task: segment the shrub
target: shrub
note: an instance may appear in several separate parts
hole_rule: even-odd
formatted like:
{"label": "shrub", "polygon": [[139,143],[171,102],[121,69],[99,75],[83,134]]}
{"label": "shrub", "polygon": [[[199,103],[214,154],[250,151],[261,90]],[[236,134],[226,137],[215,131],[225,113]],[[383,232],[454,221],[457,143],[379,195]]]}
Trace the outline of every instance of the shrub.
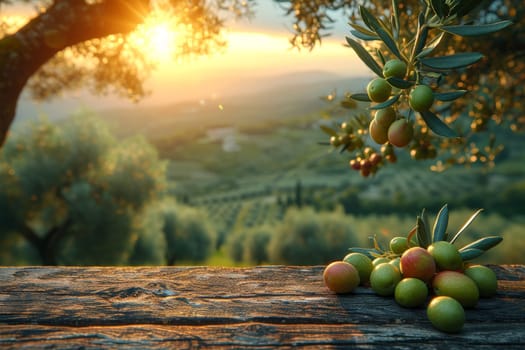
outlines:
{"label": "shrub", "polygon": [[357,244],[357,239],[348,219],[340,210],[333,212],[316,213],[310,208],[299,209],[291,208],[287,212],[281,225],[276,228],[269,245],[269,255],[271,263],[281,263],[297,265],[304,265],[323,264],[345,255],[349,247]]}
{"label": "shrub", "polygon": [[210,256],[215,247],[216,233],[208,219],[206,212],[192,207],[183,206],[167,200],[163,205],[161,211],[163,225],[162,229],[167,245],[166,254],[168,266],[182,261],[197,262],[203,261]]}

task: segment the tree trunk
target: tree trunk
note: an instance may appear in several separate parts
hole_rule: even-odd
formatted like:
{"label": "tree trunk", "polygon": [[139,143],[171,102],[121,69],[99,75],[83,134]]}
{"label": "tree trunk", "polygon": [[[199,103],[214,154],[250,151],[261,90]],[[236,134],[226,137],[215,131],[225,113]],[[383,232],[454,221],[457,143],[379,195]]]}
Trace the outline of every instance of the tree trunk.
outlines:
{"label": "tree trunk", "polygon": [[42,265],[49,266],[53,266],[58,264],[57,255],[57,249],[62,239],[66,235],[71,224],[72,220],[69,218],[60,224],[51,228],[44,236],[40,236],[29,226],[25,223],[19,226],[20,233],[38,252]]}
{"label": "tree trunk", "polygon": [[0,147],[4,144],[7,134],[15,116],[18,99],[29,78],[43,65],[57,53],[67,47],[92,39],[104,37],[113,34],[130,32],[142,21],[149,10],[149,0],[106,0],[100,3],[90,4],[84,0],[56,0],[47,9],[29,22],[17,32],[0,39]]}

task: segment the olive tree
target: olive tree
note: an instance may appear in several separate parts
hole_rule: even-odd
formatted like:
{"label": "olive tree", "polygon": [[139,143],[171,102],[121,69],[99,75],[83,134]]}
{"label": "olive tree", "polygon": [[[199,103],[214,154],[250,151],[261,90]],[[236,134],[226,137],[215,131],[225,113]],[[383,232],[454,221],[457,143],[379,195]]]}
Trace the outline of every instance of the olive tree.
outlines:
{"label": "olive tree", "polygon": [[[5,23],[1,26],[0,53],[0,134],[0,146],[4,142],[15,115],[17,102],[24,87],[29,85],[36,98],[49,98],[64,90],[88,84],[95,92],[104,93],[110,91],[134,99],[144,96],[143,82],[153,65],[141,51],[133,48],[128,39],[130,34],[155,11],[167,12],[177,19],[173,25],[185,27],[186,37],[181,41],[180,54],[205,54],[217,47],[225,45],[222,30],[224,24],[223,13],[245,15],[250,1],[232,0],[155,0],[86,0],[21,1],[1,0],[0,6],[8,6],[15,3],[35,3],[41,10],[27,23],[20,28],[11,29]],[[83,57],[83,63],[75,65],[74,57]]]}
{"label": "olive tree", "polygon": [[137,231],[146,206],[160,196],[165,186],[165,163],[158,158],[156,150],[142,138],[133,138],[118,142],[103,123],[87,116],[79,116],[69,119],[60,125],[47,122],[36,122],[13,133],[0,152],[0,239],[8,244],[2,247],[2,255],[11,247],[18,247],[25,241],[35,253],[37,260],[33,262],[46,265],[63,264],[126,264],[139,235]]}

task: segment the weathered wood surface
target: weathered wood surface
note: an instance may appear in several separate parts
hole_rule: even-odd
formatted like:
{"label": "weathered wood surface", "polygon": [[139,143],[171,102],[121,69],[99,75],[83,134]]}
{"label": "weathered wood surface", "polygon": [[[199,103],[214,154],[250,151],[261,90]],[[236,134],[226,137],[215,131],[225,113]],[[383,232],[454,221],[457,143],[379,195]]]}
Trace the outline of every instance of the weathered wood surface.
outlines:
{"label": "weathered wood surface", "polygon": [[183,349],[222,348],[234,349],[304,348],[319,349],[378,348],[401,349],[417,348],[432,349],[525,349],[525,266],[493,266],[499,278],[499,291],[495,298],[481,300],[476,308],[467,310],[467,321],[463,331],[455,336],[435,331],[426,317],[424,308],[412,310],[399,307],[392,298],[377,297],[369,288],[358,288],[355,293],[343,296],[333,294],[324,287],[322,280],[322,267],[290,267],[276,266],[245,268],[176,267],[88,267],[46,267],[0,268],[0,348],[24,349],[53,348]]}

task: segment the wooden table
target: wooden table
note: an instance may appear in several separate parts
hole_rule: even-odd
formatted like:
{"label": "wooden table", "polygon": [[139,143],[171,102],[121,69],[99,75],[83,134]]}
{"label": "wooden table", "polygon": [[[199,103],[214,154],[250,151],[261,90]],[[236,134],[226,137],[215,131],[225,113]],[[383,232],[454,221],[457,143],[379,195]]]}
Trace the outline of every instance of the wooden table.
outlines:
{"label": "wooden table", "polygon": [[399,307],[393,299],[376,296],[369,288],[358,288],[355,293],[342,296],[327,291],[322,281],[323,266],[303,267],[268,266],[248,268],[176,267],[0,267],[0,348],[24,349],[45,348],[60,349],[64,348],[93,349],[107,348],[130,349],[162,348],[167,349],[233,348],[238,349],[300,348],[353,349],[385,348],[392,349],[525,349],[525,265],[493,266],[499,278],[499,291],[495,298],[481,300],[476,308],[467,310],[467,321],[461,334],[451,335],[436,331],[427,320],[424,308],[412,310]]}

